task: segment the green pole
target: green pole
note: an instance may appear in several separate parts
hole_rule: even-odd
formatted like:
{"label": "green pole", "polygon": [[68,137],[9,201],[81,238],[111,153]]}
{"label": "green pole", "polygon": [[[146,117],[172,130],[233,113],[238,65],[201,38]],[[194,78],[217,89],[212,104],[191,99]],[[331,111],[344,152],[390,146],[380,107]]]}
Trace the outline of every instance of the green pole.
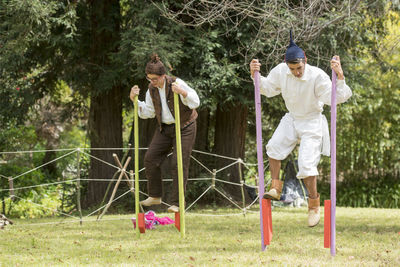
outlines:
{"label": "green pole", "polygon": [[138,123],[138,96],[136,95],[134,99],[134,144],[135,148],[134,150],[135,178],[135,203],[136,223],[136,234],[138,238],[140,237],[139,222],[139,144]]}
{"label": "green pole", "polygon": [[174,104],[175,118],[176,140],[177,161],[178,173],[179,200],[180,223],[180,229],[181,235],[184,239],[185,235],[185,209],[184,204],[185,206],[184,195],[183,175],[182,156],[181,139],[180,122],[179,101],[178,97],[179,97],[177,93],[174,93]]}

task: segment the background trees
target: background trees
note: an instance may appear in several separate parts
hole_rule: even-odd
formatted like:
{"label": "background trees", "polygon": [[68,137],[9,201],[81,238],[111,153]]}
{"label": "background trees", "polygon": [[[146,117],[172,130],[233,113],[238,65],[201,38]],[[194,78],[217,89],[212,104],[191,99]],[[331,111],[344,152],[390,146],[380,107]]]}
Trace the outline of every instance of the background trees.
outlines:
{"label": "background trees", "polygon": [[[81,147],[88,143],[91,148],[114,148],[126,145],[131,139],[131,104],[128,98],[129,87],[137,83],[140,87],[143,100],[147,86],[143,69],[152,52],[157,52],[170,69],[170,74],[180,77],[193,86],[200,95],[202,104],[199,113],[196,149],[255,162],[254,133],[253,85],[249,75],[248,64],[252,58],[259,58],[263,65],[262,73],[266,75],[271,68],[282,61],[288,41],[288,30],[294,29],[296,43],[306,51],[308,62],[329,71],[329,62],[331,55],[340,54],[343,63],[347,82],[355,93],[348,103],[340,106],[338,128],[338,161],[343,177],[355,177],[359,179],[379,174],[399,178],[399,131],[397,122],[399,115],[399,6],[390,1],[199,1],[150,1],[141,0],[73,1],[5,0],[0,3],[0,125],[1,131],[0,150],[18,150],[24,146],[50,148],[74,143]],[[264,140],[268,139],[285,111],[282,98],[276,97],[263,101]],[[105,183],[90,181],[86,188],[85,206],[95,205],[104,195]],[[110,178],[115,170],[92,159],[89,168],[89,178],[97,179]],[[156,124],[151,120],[140,120],[140,147],[146,147],[151,139]],[[9,137],[15,129],[29,130],[34,136],[26,142],[10,142]],[[223,175],[230,181],[239,182],[239,174],[236,166],[226,170]],[[112,151],[92,150],[91,155],[111,162]],[[56,165],[49,168],[46,179],[53,180],[61,174]],[[329,158],[324,158],[321,167],[324,174],[329,172]],[[227,165],[222,159],[211,162],[216,168]],[[234,196],[240,196],[240,191],[233,188],[225,188]],[[40,159],[46,161],[57,156],[49,152]],[[193,165],[192,173],[197,175],[199,170]]]}

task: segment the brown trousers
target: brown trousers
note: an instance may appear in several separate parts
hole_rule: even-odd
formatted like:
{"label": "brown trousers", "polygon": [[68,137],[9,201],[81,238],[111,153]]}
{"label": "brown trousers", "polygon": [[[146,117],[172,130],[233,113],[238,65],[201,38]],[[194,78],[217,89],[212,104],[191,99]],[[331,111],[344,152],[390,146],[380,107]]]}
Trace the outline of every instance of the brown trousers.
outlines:
{"label": "brown trousers", "polygon": [[[144,163],[146,172],[146,177],[148,181],[148,192],[150,197],[162,197],[163,190],[161,174],[161,165],[173,147],[173,152],[171,162],[171,174],[173,181],[172,190],[170,199],[171,205],[179,205],[178,175],[177,164],[176,139],[175,136],[175,124],[167,125],[163,124],[161,132],[158,127],[155,132],[150,145],[144,159]],[[184,189],[186,192],[186,187],[189,171],[190,158],[196,135],[197,126],[195,120],[194,122],[187,126],[181,130],[181,138],[183,169]]]}

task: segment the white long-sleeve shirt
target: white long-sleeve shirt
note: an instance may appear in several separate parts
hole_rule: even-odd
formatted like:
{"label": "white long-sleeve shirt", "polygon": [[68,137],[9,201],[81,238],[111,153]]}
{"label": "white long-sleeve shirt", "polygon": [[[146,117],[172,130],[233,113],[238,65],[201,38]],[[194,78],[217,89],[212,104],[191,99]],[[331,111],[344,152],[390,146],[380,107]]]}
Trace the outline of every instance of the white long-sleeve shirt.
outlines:
{"label": "white long-sleeve shirt", "polygon": [[[322,140],[322,154],[329,156],[330,148],[330,142],[328,124],[325,117],[322,114],[324,104],[331,105],[331,99],[332,83],[329,76],[324,71],[317,67],[306,64],[303,76],[299,79],[293,75],[286,63],[281,63],[271,70],[267,77],[261,77],[260,84],[260,93],[268,97],[272,97],[281,94],[284,100],[290,115],[296,120],[311,120],[320,117],[321,127],[323,137]],[[337,79],[336,84],[336,90],[337,104],[343,103],[352,96],[352,90],[347,86],[344,80]]]}
{"label": "white long-sleeve shirt", "polygon": [[[188,84],[181,79],[177,78],[175,82],[183,89],[187,92],[186,98],[179,94],[182,103],[192,109],[199,107],[200,101],[198,96],[195,90],[191,88]],[[147,90],[146,94],[145,101],[138,101],[139,106],[138,113],[139,117],[143,119],[154,118],[155,116],[155,111],[153,102],[149,90]],[[168,107],[166,99],[166,82],[164,82],[163,88],[158,88],[162,107],[161,122],[167,124],[171,124],[176,122]]]}
{"label": "white long-sleeve shirt", "polygon": [[[268,97],[272,97],[280,94],[281,93],[289,113],[296,119],[305,119],[316,116],[322,112],[324,104],[331,105],[331,97],[332,83],[329,76],[320,68],[306,64],[303,76],[300,78],[295,77],[290,71],[290,70],[286,63],[281,63],[271,70],[271,71],[267,77],[261,77],[260,84],[260,93]],[[352,93],[351,89],[346,84],[344,80],[337,79],[336,85],[337,93],[337,105],[344,102],[351,97]]]}

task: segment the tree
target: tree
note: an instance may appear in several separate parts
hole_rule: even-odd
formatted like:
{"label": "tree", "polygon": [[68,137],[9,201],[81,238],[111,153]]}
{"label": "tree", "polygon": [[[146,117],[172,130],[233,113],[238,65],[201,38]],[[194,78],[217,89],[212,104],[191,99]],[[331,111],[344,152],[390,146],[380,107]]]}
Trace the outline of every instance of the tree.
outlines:
{"label": "tree", "polygon": [[[89,123],[91,148],[117,148],[122,147],[122,86],[118,79],[118,72],[114,71],[115,65],[111,59],[110,54],[117,52],[120,40],[120,29],[121,17],[120,4],[118,0],[107,0],[103,1],[88,1],[90,45],[88,49],[88,55],[90,82],[89,81],[90,99],[90,116]],[[107,184],[103,182],[96,182],[97,179],[110,179],[115,171],[115,169],[96,160],[91,160],[89,179],[94,181],[89,182],[86,203],[88,206],[99,203],[103,198]],[[92,150],[91,155],[109,162],[113,162],[112,153],[120,154],[120,151],[114,151]]]}
{"label": "tree", "polygon": [[[171,1],[153,2],[165,17],[199,34],[192,42],[189,50],[194,62],[194,74],[196,87],[200,89],[210,106],[216,106],[215,117],[214,149],[215,153],[236,158],[245,158],[245,146],[247,123],[254,129],[254,123],[251,119],[254,115],[254,101],[253,88],[248,69],[248,64],[252,58],[260,58],[263,65],[263,70],[268,70],[283,60],[283,55],[287,45],[289,29],[294,29],[296,42],[304,46],[306,51],[311,50],[309,56],[316,57],[317,63],[321,61],[328,66],[329,58],[337,45],[325,45],[331,40],[324,40],[325,34],[333,34],[332,39],[339,36],[339,32],[334,33],[335,28],[340,28],[344,25],[343,20],[350,20],[354,13],[358,11],[360,1],[348,2],[336,1],[254,1],[208,1],[204,2],[188,1],[181,1],[179,5],[174,5]],[[264,104],[264,110],[268,110],[269,125],[276,125],[280,118],[284,109],[281,100],[273,99]],[[225,173],[230,181],[239,183],[240,175],[235,165]],[[230,193],[235,196],[240,196],[240,191],[230,188]],[[222,167],[227,163],[222,160],[217,162],[217,166]],[[270,136],[273,131],[269,131],[263,136]],[[314,45],[323,40],[321,46]],[[347,34],[353,31],[345,28]]]}
{"label": "tree", "polygon": [[[388,1],[251,1],[152,1],[138,0],[74,1],[5,0],[0,3],[0,128],[11,129],[35,118],[34,114],[50,104],[47,111],[54,110],[62,115],[60,120],[71,121],[73,117],[89,109],[89,134],[93,156],[110,162],[113,151],[101,152],[95,148],[122,147],[122,114],[124,107],[129,110],[132,105],[128,97],[130,87],[137,83],[142,89],[140,99],[144,98],[147,85],[144,69],[151,53],[156,52],[171,69],[170,74],[183,78],[199,93],[201,101],[196,148],[236,158],[255,158],[255,149],[250,145],[255,133],[253,85],[249,75],[248,64],[252,58],[259,58],[263,65],[263,75],[283,59],[290,27],[294,30],[295,41],[306,51],[308,62],[329,72],[329,58],[335,54],[341,55],[347,81],[354,92],[354,97],[339,109],[340,126],[338,136],[338,162],[346,172],[369,171],[398,168],[397,134],[398,74],[398,58],[392,55],[398,50],[394,40],[398,40],[397,16],[399,7]],[[263,101],[265,141],[271,135],[285,110],[284,104],[279,97]],[[105,183],[90,181],[85,206],[95,205],[104,194]],[[115,170],[92,158],[89,178],[110,178]],[[140,147],[147,146],[156,127],[154,121],[144,119],[140,124]],[[70,89],[70,101],[55,108],[60,82]],[[225,172],[231,182],[239,182],[239,174],[235,166]],[[217,169],[227,164],[218,159],[213,165]],[[326,173],[329,167],[325,158],[322,165]],[[232,195],[239,195],[238,191],[228,188]],[[362,129],[353,125],[366,125]],[[380,67],[371,69],[370,65],[376,65]]]}
{"label": "tree", "polygon": [[354,56],[355,60],[352,67],[354,71],[349,73],[349,77],[353,80],[353,105],[345,107],[340,114],[342,119],[341,126],[341,134],[339,150],[344,151],[337,155],[345,174],[350,177],[365,178],[371,176],[381,178],[386,175],[399,179],[399,163],[400,155],[398,147],[399,133],[398,125],[399,111],[398,107],[400,103],[399,57],[400,47],[398,42],[400,34],[400,24],[399,13],[393,5],[385,5],[367,14],[358,27],[360,29],[366,29],[362,38],[358,39],[354,45]]}
{"label": "tree", "polygon": [[[0,63],[3,73],[1,83],[5,85],[1,91],[3,103],[1,113],[4,122],[13,117],[21,123],[27,118],[28,112],[38,100],[47,95],[51,97],[58,91],[56,86],[59,81],[65,81],[73,90],[71,102],[68,106],[72,109],[82,106],[82,98],[90,97],[89,134],[92,148],[122,147],[122,93],[117,70],[110,56],[118,50],[120,34],[119,34],[121,15],[119,1],[114,0],[104,1],[21,1],[9,0],[2,1],[1,14],[1,26],[2,30]],[[95,204],[100,200],[105,190],[105,185],[90,182],[86,201],[87,205]],[[113,169],[97,162],[92,159],[90,177],[98,179],[112,177]],[[112,151],[102,152],[94,149],[92,156],[110,161]],[[4,101],[11,99],[15,101]]]}
{"label": "tree", "polygon": [[[60,1],[7,1],[0,2],[0,67],[1,71],[0,82],[0,128],[5,129],[12,127],[19,127],[24,124],[28,126],[30,117],[48,115],[41,118],[43,122],[36,126],[38,134],[46,139],[49,149],[53,149],[61,125],[53,123],[63,113],[63,122],[69,121],[76,114],[71,107],[68,112],[59,112],[61,108],[57,107],[57,85],[62,73],[61,69],[64,55],[59,51],[71,43],[75,34],[75,13],[73,5]],[[49,161],[55,157],[55,153],[49,150],[43,160]],[[47,166],[50,175],[56,175],[55,163]],[[49,110],[58,111],[50,115]],[[46,101],[38,101],[46,96]]]}

